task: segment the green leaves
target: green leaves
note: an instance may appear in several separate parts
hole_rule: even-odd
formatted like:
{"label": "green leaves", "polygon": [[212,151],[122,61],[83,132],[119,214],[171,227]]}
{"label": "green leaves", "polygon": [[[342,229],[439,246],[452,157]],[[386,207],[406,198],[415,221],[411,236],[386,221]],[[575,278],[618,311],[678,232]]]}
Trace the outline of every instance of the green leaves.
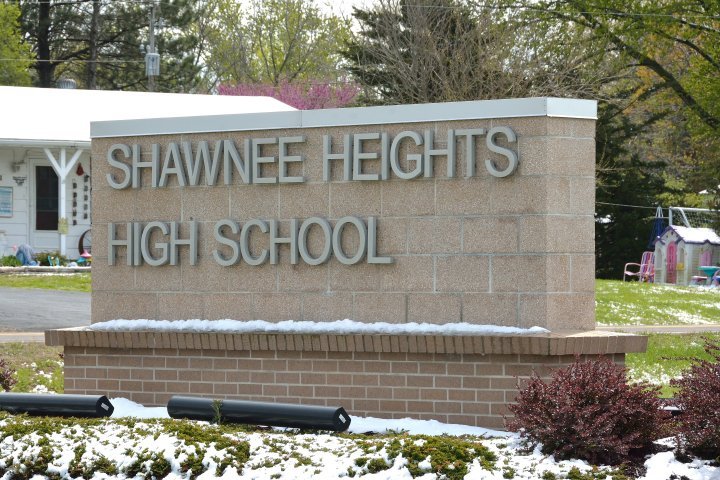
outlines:
{"label": "green leaves", "polygon": [[0,85],[28,86],[31,82],[29,68],[33,61],[30,46],[24,42],[19,26],[20,9],[13,3],[3,2],[0,6]]}

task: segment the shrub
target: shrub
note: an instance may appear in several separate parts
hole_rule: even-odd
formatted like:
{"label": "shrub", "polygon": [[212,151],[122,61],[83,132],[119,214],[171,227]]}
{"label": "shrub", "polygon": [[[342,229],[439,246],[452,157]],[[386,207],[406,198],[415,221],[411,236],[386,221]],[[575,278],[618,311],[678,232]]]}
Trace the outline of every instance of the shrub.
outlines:
{"label": "shrub", "polygon": [[13,255],[8,255],[0,257],[0,266],[5,266],[14,267],[21,266],[20,261]]}
{"label": "shrub", "polygon": [[686,449],[699,456],[706,458],[715,458],[720,456],[720,344],[706,340],[704,348],[711,359],[693,359],[693,363],[680,379],[671,380],[671,386],[678,388],[675,398],[675,403],[681,410],[677,427],[680,434],[680,447]]}
{"label": "shrub", "polygon": [[4,391],[10,391],[17,381],[15,377],[15,370],[8,365],[4,359],[0,359],[0,388]]}
{"label": "shrub", "polygon": [[661,409],[661,401],[657,398],[658,387],[651,387],[645,384],[628,385],[624,368],[603,357],[582,362],[577,356],[574,363],[553,373],[549,383],[545,383],[534,373],[516,398],[516,404],[509,405],[509,409],[516,417],[507,423],[510,430],[519,430],[522,437],[534,444],[541,443],[543,452],[553,454],[560,459],[577,458],[586,460],[594,464],[602,463],[615,465],[629,460],[635,451],[647,447],[659,437],[669,418],[669,413]]}
{"label": "shrub", "polygon": [[59,260],[60,265],[67,265],[71,261],[64,255],[63,255],[58,251],[50,251],[48,252],[40,252],[36,254],[36,260],[40,266],[51,266],[49,257],[52,257],[54,262],[56,262]]}

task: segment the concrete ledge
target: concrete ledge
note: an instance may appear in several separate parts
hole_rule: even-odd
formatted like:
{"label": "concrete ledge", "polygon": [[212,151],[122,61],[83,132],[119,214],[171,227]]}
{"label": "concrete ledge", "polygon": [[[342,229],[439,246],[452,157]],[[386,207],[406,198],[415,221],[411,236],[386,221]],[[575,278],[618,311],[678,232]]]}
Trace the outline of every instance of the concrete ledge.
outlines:
{"label": "concrete ledge", "polygon": [[24,266],[22,267],[0,267],[0,274],[15,274],[38,273],[54,273],[58,274],[63,273],[91,273],[91,267],[61,267],[39,266]]}
{"label": "concrete ledge", "polygon": [[84,327],[45,331],[45,341],[48,346],[83,347],[111,349],[167,349],[190,350],[265,351],[359,352],[386,353],[493,354],[522,354],[547,356],[608,354],[645,352],[647,345],[647,336],[642,336],[600,331],[564,332],[534,335],[500,336],[370,335],[334,334],[310,334],[220,333],[157,331],[94,331]]}

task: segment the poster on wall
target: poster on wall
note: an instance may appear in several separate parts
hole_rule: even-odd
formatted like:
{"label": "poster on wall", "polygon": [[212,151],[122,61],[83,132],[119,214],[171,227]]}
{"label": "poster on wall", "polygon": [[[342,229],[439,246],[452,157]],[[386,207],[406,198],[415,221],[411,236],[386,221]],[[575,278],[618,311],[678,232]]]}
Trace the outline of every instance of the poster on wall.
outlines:
{"label": "poster on wall", "polygon": [[0,187],[0,217],[13,217],[13,187]]}

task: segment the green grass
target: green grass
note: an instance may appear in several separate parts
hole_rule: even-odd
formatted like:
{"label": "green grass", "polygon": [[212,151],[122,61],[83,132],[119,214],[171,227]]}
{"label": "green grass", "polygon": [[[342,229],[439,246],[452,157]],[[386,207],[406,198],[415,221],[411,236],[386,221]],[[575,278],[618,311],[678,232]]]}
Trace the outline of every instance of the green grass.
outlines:
{"label": "green grass", "polygon": [[700,334],[649,334],[647,353],[634,353],[626,355],[626,366],[631,379],[637,381],[644,381],[661,386],[661,395],[665,397],[673,397],[674,391],[669,385],[670,379],[679,377],[685,369],[693,363],[687,358],[697,358],[710,359],[703,348],[706,338],[712,341],[720,341],[720,333],[704,333]]}
{"label": "green grass", "polygon": [[599,325],[667,325],[720,323],[720,289],[702,289],[695,287],[682,287],[610,280],[596,280],[596,320]]}
{"label": "green grass", "polygon": [[43,274],[39,275],[29,274],[19,274],[21,275],[8,274],[0,275],[0,287],[31,288],[57,290],[87,292],[91,292],[91,275],[87,273],[77,273],[75,274]]}
{"label": "green grass", "polygon": [[17,382],[12,389],[13,392],[43,392],[47,391],[61,393],[63,392],[63,361],[59,354],[63,351],[61,347],[49,347],[36,342],[21,343],[0,343],[0,358],[5,359],[11,368],[15,369]]}

